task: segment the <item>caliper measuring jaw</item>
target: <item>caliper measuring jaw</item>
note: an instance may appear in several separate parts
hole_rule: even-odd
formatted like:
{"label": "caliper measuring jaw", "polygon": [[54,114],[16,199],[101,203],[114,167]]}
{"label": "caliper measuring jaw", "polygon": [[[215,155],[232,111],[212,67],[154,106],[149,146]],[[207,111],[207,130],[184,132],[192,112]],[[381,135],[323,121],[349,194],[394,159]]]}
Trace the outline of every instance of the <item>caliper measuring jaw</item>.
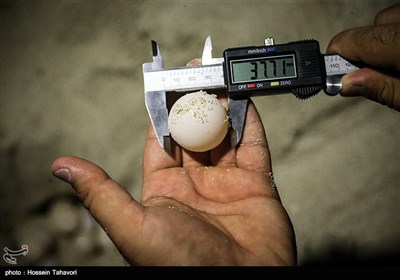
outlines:
{"label": "caliper measuring jaw", "polygon": [[[166,90],[148,91],[146,89],[146,84],[145,86],[145,104],[158,141],[161,146],[170,154],[171,152],[171,138],[169,134],[168,125],[168,113],[166,95]],[[164,68],[164,63],[158,46],[156,42],[152,41],[152,45],[153,61],[149,63],[143,63],[143,74],[156,71],[162,71]]]}
{"label": "caliper measuring jaw", "polygon": [[[171,151],[171,138],[168,128],[168,116],[167,99],[168,91],[188,92],[196,90],[219,89],[227,89],[224,81],[223,58],[212,58],[212,44],[210,36],[208,36],[204,45],[202,57],[202,64],[197,66],[190,66],[173,69],[164,69],[163,60],[158,46],[156,42],[152,40],[152,45],[153,61],[149,63],[144,63],[143,67],[145,98],[145,104],[159,143],[170,155]],[[228,113],[230,120],[231,127],[230,134],[231,146],[234,147],[239,143],[242,137],[245,118],[247,110],[248,98],[233,99],[228,95]],[[160,74],[165,74],[167,79],[173,76],[173,72],[186,71],[184,70],[193,71],[191,78],[199,82],[198,84],[182,85],[176,84],[176,87],[170,84],[164,83],[164,77],[160,79]]]}

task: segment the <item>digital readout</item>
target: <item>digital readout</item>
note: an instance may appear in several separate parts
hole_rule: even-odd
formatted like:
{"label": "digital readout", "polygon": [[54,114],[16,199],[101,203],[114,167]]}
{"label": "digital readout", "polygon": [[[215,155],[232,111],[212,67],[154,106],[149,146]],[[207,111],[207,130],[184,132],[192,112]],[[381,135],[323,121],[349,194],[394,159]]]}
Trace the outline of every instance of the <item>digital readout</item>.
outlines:
{"label": "digital readout", "polygon": [[263,81],[274,80],[278,79],[295,78],[296,76],[296,69],[295,64],[294,55],[285,55],[283,56],[278,56],[264,57],[252,59],[236,60],[231,60],[231,67],[232,83],[241,83]]}

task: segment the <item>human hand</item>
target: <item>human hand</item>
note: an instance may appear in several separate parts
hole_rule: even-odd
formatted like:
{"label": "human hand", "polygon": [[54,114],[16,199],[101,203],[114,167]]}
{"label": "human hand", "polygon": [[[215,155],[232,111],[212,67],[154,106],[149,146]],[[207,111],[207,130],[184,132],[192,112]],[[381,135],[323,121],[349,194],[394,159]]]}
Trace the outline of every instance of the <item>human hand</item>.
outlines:
{"label": "human hand", "polygon": [[143,169],[143,186],[141,199],[139,203],[117,183],[110,178],[101,168],[90,162],[76,157],[61,157],[52,164],[52,171],[55,176],[71,184],[82,200],[85,206],[104,229],[121,253],[129,263],[144,265],[296,265],[296,250],[294,232],[289,218],[280,200],[273,178],[269,150],[263,126],[254,104],[250,102],[246,118],[242,140],[236,149],[231,148],[228,136],[218,147],[208,152],[200,153],[189,152],[174,144],[172,156],[168,155],[159,144],[150,124],[144,150]]}
{"label": "human hand", "polygon": [[327,48],[327,53],[336,53],[350,60],[357,61],[361,61],[368,66],[346,75],[342,79],[342,87],[341,96],[363,96],[400,111],[400,3],[380,11],[376,16],[374,25],[350,29],[337,34],[330,42]]}

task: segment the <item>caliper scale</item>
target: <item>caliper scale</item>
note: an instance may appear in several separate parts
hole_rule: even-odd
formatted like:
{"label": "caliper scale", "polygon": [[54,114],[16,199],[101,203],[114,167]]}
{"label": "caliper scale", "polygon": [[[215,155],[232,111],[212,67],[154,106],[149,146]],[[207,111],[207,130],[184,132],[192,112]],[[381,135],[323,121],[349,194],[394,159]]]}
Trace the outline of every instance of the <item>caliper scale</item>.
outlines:
{"label": "caliper scale", "polygon": [[207,36],[202,55],[202,65],[164,69],[163,60],[157,43],[152,40],[153,62],[143,64],[143,69],[145,96],[145,103],[159,143],[169,153],[171,140],[168,129],[168,117],[167,98],[168,92],[187,92],[212,89],[226,89],[228,96],[228,112],[231,123],[231,144],[233,148],[241,141],[248,100],[252,96],[261,96],[285,93],[293,93],[298,99],[307,99],[322,90],[329,95],[337,95],[342,89],[341,80],[342,76],[359,68],[338,55],[324,55],[320,53],[318,40],[306,40],[275,45],[273,38],[266,38],[265,46],[230,48],[225,50],[222,58],[212,58],[212,47],[211,38]]}

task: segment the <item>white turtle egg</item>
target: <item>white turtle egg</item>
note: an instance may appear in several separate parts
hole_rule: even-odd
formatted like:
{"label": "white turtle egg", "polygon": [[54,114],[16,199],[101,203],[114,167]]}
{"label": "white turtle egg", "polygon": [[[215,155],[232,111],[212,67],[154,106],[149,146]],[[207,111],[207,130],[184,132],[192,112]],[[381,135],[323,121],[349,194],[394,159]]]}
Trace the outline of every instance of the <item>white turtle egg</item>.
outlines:
{"label": "white turtle egg", "polygon": [[188,150],[196,152],[202,152],[210,150],[220,144],[226,135],[229,128],[228,113],[216,96],[203,91],[199,91],[184,95],[175,102],[170,111],[168,119],[168,123],[169,131],[173,139],[182,147]]}

